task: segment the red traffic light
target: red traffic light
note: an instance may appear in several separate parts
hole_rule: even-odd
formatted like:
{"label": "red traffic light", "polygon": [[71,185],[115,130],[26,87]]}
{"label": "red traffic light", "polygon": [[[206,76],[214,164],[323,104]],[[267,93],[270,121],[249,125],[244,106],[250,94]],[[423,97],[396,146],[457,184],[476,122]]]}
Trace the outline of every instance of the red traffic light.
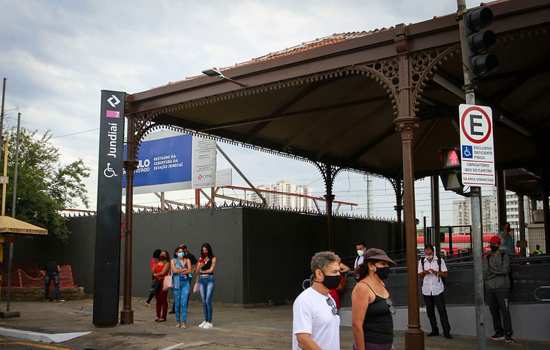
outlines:
{"label": "red traffic light", "polygon": [[460,157],[457,149],[447,149],[449,150],[444,150],[442,151],[443,161],[443,167],[447,169],[460,167]]}

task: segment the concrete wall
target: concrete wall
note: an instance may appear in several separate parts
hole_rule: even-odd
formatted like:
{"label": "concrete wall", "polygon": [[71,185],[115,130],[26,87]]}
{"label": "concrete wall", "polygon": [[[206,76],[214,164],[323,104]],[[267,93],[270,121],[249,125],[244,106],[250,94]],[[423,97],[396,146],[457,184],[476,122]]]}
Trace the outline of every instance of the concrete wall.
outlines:
{"label": "concrete wall", "polygon": [[[259,209],[245,208],[243,220],[244,227],[243,236],[245,297],[245,303],[285,303],[294,299],[301,291],[302,281],[310,275],[310,258],[315,252],[326,249],[327,235],[326,220],[324,216],[305,215],[293,213],[276,212]],[[398,227],[396,223],[382,222],[344,218],[334,218],[334,230],[336,234],[336,253],[342,256],[355,255],[355,243],[359,241],[365,241],[368,247],[377,247],[388,250],[399,248],[389,245],[393,242],[399,242]]]}

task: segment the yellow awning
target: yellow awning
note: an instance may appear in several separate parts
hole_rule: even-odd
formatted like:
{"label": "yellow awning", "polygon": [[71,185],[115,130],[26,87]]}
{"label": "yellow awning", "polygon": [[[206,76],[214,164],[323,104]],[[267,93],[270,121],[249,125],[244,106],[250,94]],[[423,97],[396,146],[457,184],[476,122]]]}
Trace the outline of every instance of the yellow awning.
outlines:
{"label": "yellow awning", "polygon": [[8,216],[0,216],[0,233],[6,233],[24,235],[47,235],[48,231],[45,229]]}

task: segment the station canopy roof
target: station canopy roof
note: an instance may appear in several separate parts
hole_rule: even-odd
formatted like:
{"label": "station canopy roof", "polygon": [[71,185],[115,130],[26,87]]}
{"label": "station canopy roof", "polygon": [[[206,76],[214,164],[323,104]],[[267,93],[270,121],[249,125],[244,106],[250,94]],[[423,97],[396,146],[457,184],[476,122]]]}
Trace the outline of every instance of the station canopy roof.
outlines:
{"label": "station canopy roof", "polygon": [[[439,150],[459,146],[458,119],[458,105],[463,102],[460,91],[463,82],[456,13],[418,23],[364,32],[336,34],[273,53],[221,70],[223,74],[245,86],[217,77],[201,75],[130,95],[127,99],[127,114],[154,113],[157,122],[169,124],[273,152],[395,178],[400,178],[402,170],[401,136],[394,130],[395,102],[389,97],[388,88],[377,81],[377,77],[368,72],[374,69],[381,72],[393,84],[401,78],[396,70],[398,33],[406,32],[411,71],[409,78],[412,82],[423,81],[416,104],[419,127],[415,133],[414,158],[415,176],[418,178],[439,172],[442,166]],[[538,177],[549,164],[550,139],[547,135],[550,128],[550,0],[510,0],[488,3],[496,17],[490,28],[497,34],[497,43],[492,51],[499,59],[499,67],[477,83],[478,104],[490,105],[493,109],[496,167],[503,169],[522,168]]]}
{"label": "station canopy roof", "polygon": [[28,235],[47,235],[48,231],[45,229],[17,219],[7,216],[0,216],[0,234]]}

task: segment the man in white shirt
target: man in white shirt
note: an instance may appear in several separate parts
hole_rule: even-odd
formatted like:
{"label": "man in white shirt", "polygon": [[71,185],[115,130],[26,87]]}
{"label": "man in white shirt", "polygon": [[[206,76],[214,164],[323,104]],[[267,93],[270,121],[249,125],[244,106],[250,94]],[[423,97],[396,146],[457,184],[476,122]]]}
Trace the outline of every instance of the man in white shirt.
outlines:
{"label": "man in white shirt", "polygon": [[418,268],[418,274],[422,279],[422,292],[424,299],[427,313],[432,330],[427,336],[439,336],[439,331],[435,314],[435,307],[436,305],[440,318],[444,335],[447,339],[452,339],[450,332],[450,326],[447,315],[444,297],[444,284],[442,278],[447,278],[448,272],[444,259],[437,257],[434,253],[434,249],[432,245],[426,245],[424,250],[425,256],[419,261]]}
{"label": "man in white shirt", "polygon": [[317,253],[312,257],[311,262],[312,279],[311,286],[302,292],[296,299],[293,305],[293,323],[292,350],[340,350],[340,320],[334,299],[329,294],[329,290],[337,287],[340,281],[340,259],[336,254],[327,251]]}
{"label": "man in white shirt", "polygon": [[355,245],[357,256],[354,263],[354,270],[356,270],[364,261],[364,254],[366,250],[366,245],[364,242],[360,242]]}

